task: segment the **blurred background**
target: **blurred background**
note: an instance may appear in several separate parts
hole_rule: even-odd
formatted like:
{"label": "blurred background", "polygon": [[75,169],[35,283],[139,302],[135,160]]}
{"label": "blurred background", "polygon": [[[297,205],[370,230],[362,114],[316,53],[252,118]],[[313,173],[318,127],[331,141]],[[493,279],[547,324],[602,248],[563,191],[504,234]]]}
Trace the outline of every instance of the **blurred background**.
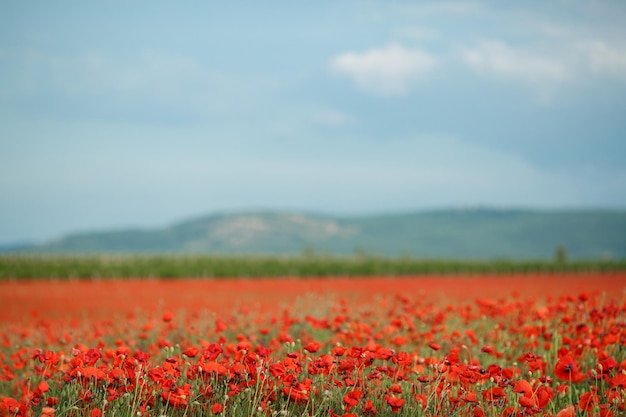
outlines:
{"label": "blurred background", "polygon": [[[410,2],[358,1],[297,3],[291,2],[190,2],[175,4],[163,1],[109,2],[1,2],[0,14],[0,246],[7,248],[52,241],[74,232],[161,228],[217,213],[250,212],[291,212],[287,227],[304,223],[325,239],[371,229],[335,219],[450,209],[454,214],[471,207],[474,214],[492,210],[606,210],[619,218],[598,232],[604,237],[612,229],[613,255],[626,251],[626,158],[626,2],[606,1],[438,1]],[[271,221],[249,216],[216,233],[240,239],[271,227]],[[285,243],[297,251],[308,250],[305,238]],[[211,249],[197,239],[187,250]],[[540,249],[551,251],[562,237],[558,236]],[[413,250],[399,244],[394,253]],[[345,251],[359,250],[351,240]],[[319,213],[314,219],[296,213]]]}

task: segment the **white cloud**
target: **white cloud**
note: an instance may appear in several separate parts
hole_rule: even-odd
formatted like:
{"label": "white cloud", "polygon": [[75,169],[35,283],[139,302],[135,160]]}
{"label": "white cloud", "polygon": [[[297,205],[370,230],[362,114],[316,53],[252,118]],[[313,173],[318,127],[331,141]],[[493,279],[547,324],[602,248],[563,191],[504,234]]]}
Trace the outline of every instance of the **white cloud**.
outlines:
{"label": "white cloud", "polygon": [[388,46],[378,49],[371,49],[363,53],[348,52],[340,55],[332,60],[331,66],[334,71],[350,78],[356,83],[358,87],[367,92],[383,95],[406,95],[416,83],[437,66],[438,62],[436,58],[427,52],[416,48],[407,48],[398,44],[389,44]]}
{"label": "white cloud", "polygon": [[619,78],[626,79],[626,48],[618,48],[601,41],[593,42],[581,42],[578,49],[584,54],[590,69],[594,74],[602,76],[604,75],[613,76]]}
{"label": "white cloud", "polygon": [[514,48],[503,42],[490,40],[481,42],[473,48],[465,48],[462,52],[462,57],[466,64],[481,74],[489,76],[493,75],[520,80],[534,86],[542,85],[548,83],[563,82],[570,78],[567,67],[560,60],[545,56],[539,53]]}
{"label": "white cloud", "polygon": [[544,99],[550,97],[556,87],[567,84],[591,82],[598,77],[622,79],[626,81],[626,49],[603,41],[588,41],[581,37],[565,41],[561,39],[554,40],[548,37],[538,44],[529,46],[525,48],[513,47],[504,42],[496,40],[483,41],[472,47],[462,48],[460,55],[465,64],[483,76],[492,76],[521,82],[535,90]]}

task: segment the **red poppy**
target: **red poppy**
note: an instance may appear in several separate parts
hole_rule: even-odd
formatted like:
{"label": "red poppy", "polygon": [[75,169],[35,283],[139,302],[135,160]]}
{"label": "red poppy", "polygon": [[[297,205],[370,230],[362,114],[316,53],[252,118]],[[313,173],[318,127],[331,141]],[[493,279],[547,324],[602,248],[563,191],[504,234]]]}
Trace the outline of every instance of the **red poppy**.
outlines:
{"label": "red poppy", "polygon": [[585,375],[580,372],[577,362],[573,360],[571,356],[567,355],[560,358],[557,362],[555,366],[554,373],[557,378],[561,380],[573,382],[580,382],[585,379]]}
{"label": "red poppy", "polygon": [[54,417],[55,413],[55,409],[50,407],[43,407],[41,416],[44,417]]}
{"label": "red poppy", "polygon": [[620,372],[620,373],[609,379],[609,383],[612,387],[621,388],[623,388],[622,389],[626,387],[626,374]]}
{"label": "red poppy", "polygon": [[475,392],[469,392],[461,399],[464,401],[470,403],[477,403],[478,401],[477,397]]}
{"label": "red poppy", "polygon": [[402,392],[402,387],[398,384],[393,384],[388,388],[388,392],[397,394],[401,394]]}
{"label": "red poppy", "polygon": [[421,405],[422,409],[423,409],[427,408],[428,404],[428,395],[425,393],[420,394],[414,393],[414,397],[415,401]]}
{"label": "red poppy", "polygon": [[374,405],[372,400],[366,400],[364,405],[362,409],[363,413],[366,414],[371,415],[375,415],[377,411],[376,407]]}
{"label": "red poppy", "polygon": [[219,375],[226,375],[228,374],[228,370],[226,367],[219,363],[211,361],[212,362],[202,363],[198,365],[198,370],[201,370],[202,372],[209,373],[215,373]]}
{"label": "red poppy", "polygon": [[188,401],[190,394],[191,386],[188,382],[180,387],[173,387],[169,390],[161,393],[162,400],[166,402],[170,406],[181,408],[188,406]]}
{"label": "red poppy", "polygon": [[504,355],[500,352],[497,352],[494,347],[489,345],[486,345],[481,348],[482,353],[483,352],[493,356],[499,358],[503,356]]}
{"label": "red poppy", "polygon": [[572,405],[569,406],[563,409],[558,412],[556,417],[575,417],[576,415],[575,407]]}
{"label": "red poppy", "polygon": [[543,409],[550,403],[555,396],[554,388],[546,385],[542,385],[536,390],[535,395],[536,402],[538,407]]}
{"label": "red poppy", "polygon": [[346,350],[346,348],[342,346],[334,346],[332,350],[332,354],[335,356],[342,356],[345,354]]}
{"label": "red poppy", "polygon": [[404,404],[405,400],[401,398],[396,397],[387,395],[385,395],[384,399],[391,408],[393,413],[399,413]]}
{"label": "red poppy", "polygon": [[190,358],[192,358],[196,357],[199,352],[199,348],[192,346],[191,346],[184,350],[183,353],[184,355]]}
{"label": "red poppy", "polygon": [[282,389],[282,393],[293,401],[299,403],[306,403],[309,399],[309,394],[311,390],[312,379],[306,378],[301,382],[297,382],[294,378],[294,380],[290,382],[286,379],[284,382],[286,386]]}
{"label": "red poppy", "polygon": [[517,393],[521,393],[526,395],[527,396],[528,396],[532,395],[533,391],[532,387],[528,381],[524,380],[520,380],[516,382],[515,381],[513,391]]}
{"label": "red poppy", "polygon": [[34,392],[34,396],[39,397],[44,393],[48,392],[49,388],[49,385],[47,381],[41,381],[37,386]]}
{"label": "red poppy", "polygon": [[488,389],[482,392],[482,395],[485,400],[493,402],[494,401],[499,401],[507,396],[506,395],[502,387],[496,386]]}
{"label": "red poppy", "polygon": [[593,406],[599,402],[599,398],[595,392],[586,392],[581,395],[579,399],[579,403],[578,405],[581,410],[583,410],[590,411],[593,407]]}
{"label": "red poppy", "polygon": [[313,342],[309,342],[304,348],[304,350],[309,351],[307,352],[313,353],[317,352],[321,347],[321,343],[320,343],[316,341],[311,341]]}
{"label": "red poppy", "polygon": [[364,396],[363,392],[359,390],[354,390],[349,392],[343,396],[343,401],[346,407],[346,411],[349,411],[358,404],[359,400]]}
{"label": "red poppy", "polygon": [[536,407],[537,405],[536,401],[531,397],[526,396],[522,396],[518,399],[519,403],[522,407],[529,408]]}

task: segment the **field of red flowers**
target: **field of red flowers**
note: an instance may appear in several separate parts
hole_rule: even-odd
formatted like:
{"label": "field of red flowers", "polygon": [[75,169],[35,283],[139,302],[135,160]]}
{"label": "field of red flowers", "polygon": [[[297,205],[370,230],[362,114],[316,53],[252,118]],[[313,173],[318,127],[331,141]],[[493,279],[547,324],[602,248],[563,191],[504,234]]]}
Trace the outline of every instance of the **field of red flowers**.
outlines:
{"label": "field of red flowers", "polygon": [[9,416],[357,416],[626,416],[626,273],[489,276],[438,276],[406,278],[374,278],[150,281],[142,280],[0,282],[0,416]]}

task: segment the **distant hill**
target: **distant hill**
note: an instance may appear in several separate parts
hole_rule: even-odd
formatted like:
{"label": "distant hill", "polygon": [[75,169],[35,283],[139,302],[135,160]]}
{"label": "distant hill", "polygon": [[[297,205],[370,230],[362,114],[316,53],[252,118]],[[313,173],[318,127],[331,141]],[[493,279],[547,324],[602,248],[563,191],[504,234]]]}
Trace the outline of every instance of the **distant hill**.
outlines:
{"label": "distant hill", "polygon": [[211,215],[193,219],[162,228],[94,232],[69,235],[60,239],[29,247],[20,247],[20,251],[54,253],[152,253],[159,252],[227,254],[270,254],[289,255],[305,253],[350,255],[355,253],[394,256],[404,255],[424,258],[491,259],[499,258],[516,259],[544,259],[552,257],[557,247],[563,246],[569,258],[626,259],[626,211],[593,210],[575,211],[547,211],[483,209],[456,209],[401,214],[355,217],[338,217],[291,212],[254,212]]}

